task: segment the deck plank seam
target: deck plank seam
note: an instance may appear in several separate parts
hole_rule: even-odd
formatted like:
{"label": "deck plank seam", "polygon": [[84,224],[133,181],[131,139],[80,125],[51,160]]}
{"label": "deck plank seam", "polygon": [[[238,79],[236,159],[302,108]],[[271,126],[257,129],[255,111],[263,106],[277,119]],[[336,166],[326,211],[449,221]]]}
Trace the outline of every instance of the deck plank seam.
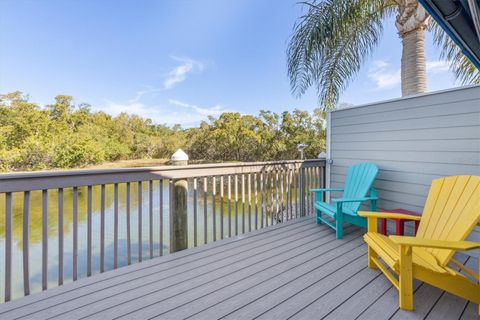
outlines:
{"label": "deck plank seam", "polygon": [[467,302],[464,307],[460,315],[459,319],[463,319],[462,318],[465,313],[470,302]]}

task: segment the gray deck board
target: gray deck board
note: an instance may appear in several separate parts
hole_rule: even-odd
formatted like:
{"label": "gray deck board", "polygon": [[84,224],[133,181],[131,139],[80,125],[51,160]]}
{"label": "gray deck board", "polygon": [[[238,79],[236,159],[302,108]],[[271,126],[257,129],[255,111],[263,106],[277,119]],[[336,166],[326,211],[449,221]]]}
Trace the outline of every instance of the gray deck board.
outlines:
{"label": "gray deck board", "polygon": [[304,264],[291,268],[287,271],[278,275],[264,283],[259,283],[249,287],[241,285],[238,291],[215,302],[215,304],[208,306],[204,306],[202,311],[196,314],[194,318],[208,319],[216,316],[234,319],[252,319],[266,311],[277,303],[291,296],[294,292],[298,292],[305,288],[309,283],[313,283],[337,271],[339,265],[344,265],[364,254],[359,248],[358,239],[353,233],[350,241],[349,236],[345,237],[346,242],[338,247],[333,251],[322,253]]}
{"label": "gray deck board", "polygon": [[[331,253],[336,251],[338,248],[336,241],[322,243],[313,243],[313,249],[289,260],[257,273],[250,273],[250,277],[244,281],[239,281],[221,290],[217,290],[192,303],[187,304],[164,315],[171,317],[179,317],[185,315],[189,317],[209,319],[216,316],[222,316],[226,315],[240,305],[245,305],[251,300],[255,301],[259,291],[264,292],[281,282],[293,278],[297,275],[309,271],[314,270],[320,265],[328,263],[329,259],[334,259]],[[358,238],[358,232],[348,238]],[[221,309],[211,310],[213,306]],[[358,246],[350,246],[350,250]]]}
{"label": "gray deck board", "polygon": [[[231,238],[192,249],[186,250],[159,258],[150,260],[101,274],[43,292],[22,298],[0,306],[0,318],[8,317],[7,312],[15,310],[15,316],[30,315],[30,313],[37,312],[73,299],[77,299],[102,289],[109,289],[119,282],[126,283],[130,279],[140,279],[151,271],[155,275],[163,279],[164,272],[181,271],[180,267],[185,266],[189,269],[195,266],[197,262],[202,262],[215,256],[219,258],[231,256],[233,249],[238,248],[249,249],[251,243],[258,244],[267,239],[274,241],[281,239],[286,232],[298,232],[300,227],[309,229],[313,227],[312,219],[298,219],[298,220],[257,231],[242,237]],[[274,232],[278,230],[283,232]]]}
{"label": "gray deck board", "polygon": [[[334,231],[323,225],[316,225],[313,218],[302,218],[247,234],[165,256],[87,278],[4,304],[0,304],[0,319],[131,319],[288,319],[476,319],[478,306],[415,280],[415,312],[406,312],[398,309],[398,293],[378,270],[368,269],[366,265],[366,247],[361,236],[363,231],[353,227],[346,228],[344,240],[335,240]],[[461,254],[457,260],[474,268],[479,261]]]}
{"label": "gray deck board", "polygon": [[[252,249],[237,257],[230,259],[229,263],[219,267],[215,264],[207,266],[210,270],[200,276],[184,273],[177,276],[174,284],[165,288],[161,282],[155,282],[127,293],[116,299],[107,299],[108,304],[98,303],[100,309],[112,308],[94,316],[99,316],[104,313],[114,316],[120,316],[126,314],[133,314],[134,310],[140,310],[141,315],[151,309],[159,308],[166,310],[173,304],[180,304],[184,301],[189,301],[188,297],[198,298],[202,291],[213,290],[217,287],[236,279],[246,273],[271,266],[294,254],[298,251],[302,252],[313,248],[315,243],[329,240],[334,241],[326,232],[319,232],[317,228],[310,229],[288,236],[288,234],[274,243]],[[89,315],[93,315],[95,310],[88,306],[83,310]],[[77,315],[86,316],[82,313],[74,313],[74,317]],[[303,241],[309,242],[302,247]],[[163,294],[166,298],[158,298]],[[143,314],[140,318],[146,318]]]}
{"label": "gray deck board", "polygon": [[328,314],[324,319],[352,319],[357,317],[374,301],[381,297],[386,291],[392,287],[392,284],[385,277],[381,276],[376,278],[348,299],[344,301]]}
{"label": "gray deck board", "polygon": [[460,320],[478,320],[478,306],[473,303],[469,302],[465,309],[464,310]]}

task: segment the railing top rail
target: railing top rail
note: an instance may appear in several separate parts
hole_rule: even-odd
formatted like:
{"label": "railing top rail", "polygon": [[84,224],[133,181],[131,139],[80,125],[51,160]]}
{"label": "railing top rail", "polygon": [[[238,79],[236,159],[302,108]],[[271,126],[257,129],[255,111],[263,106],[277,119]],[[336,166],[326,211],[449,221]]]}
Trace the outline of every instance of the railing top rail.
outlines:
{"label": "railing top rail", "polygon": [[315,167],[325,165],[325,159],[311,159],[307,160],[287,160],[277,161],[255,162],[221,163],[200,164],[183,166],[167,166],[132,168],[104,169],[83,169],[59,171],[43,171],[0,174],[0,192],[13,192],[48,189],[92,185],[130,182],[135,181],[166,179],[183,179],[197,177],[247,173],[306,167]]}

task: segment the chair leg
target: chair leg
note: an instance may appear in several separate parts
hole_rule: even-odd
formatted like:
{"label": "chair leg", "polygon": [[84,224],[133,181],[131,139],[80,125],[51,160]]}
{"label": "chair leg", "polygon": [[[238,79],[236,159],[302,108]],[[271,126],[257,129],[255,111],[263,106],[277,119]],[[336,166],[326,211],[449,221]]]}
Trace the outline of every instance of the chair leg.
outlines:
{"label": "chair leg", "polygon": [[335,218],[336,222],[336,239],[338,240],[343,238],[343,214],[341,213],[337,213]]}
{"label": "chair leg", "polygon": [[378,266],[374,263],[373,259],[375,259],[377,258],[377,254],[369,245],[368,248],[368,259],[367,263],[369,268],[372,269],[378,269]]}
{"label": "chair leg", "polygon": [[401,309],[408,310],[413,310],[413,287],[412,264],[412,248],[409,246],[400,246],[400,261],[399,284],[399,305]]}
{"label": "chair leg", "polygon": [[320,210],[316,209],[316,222],[318,225],[322,224],[321,217],[322,219],[322,212]]}

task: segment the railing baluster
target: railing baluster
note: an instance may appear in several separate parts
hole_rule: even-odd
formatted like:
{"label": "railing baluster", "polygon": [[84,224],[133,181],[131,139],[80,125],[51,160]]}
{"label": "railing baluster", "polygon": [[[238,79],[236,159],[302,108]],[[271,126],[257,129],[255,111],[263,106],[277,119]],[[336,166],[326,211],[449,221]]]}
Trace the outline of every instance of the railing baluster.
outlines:
{"label": "railing baluster", "polygon": [[220,176],[220,234],[222,240],[224,237],[224,176],[222,176],[224,175]]}
{"label": "railing baluster", "polygon": [[305,183],[304,181],[305,187],[304,197],[306,200],[306,206],[305,204],[306,210],[306,215],[307,217],[310,213],[310,194],[309,190],[310,178],[310,170],[309,168],[305,168]]}
{"label": "railing baluster", "polygon": [[280,208],[279,201],[279,174],[278,170],[276,171],[275,172],[275,211],[276,211],[275,216],[275,223],[277,224],[279,221],[279,212]]}
{"label": "railing baluster", "polygon": [[46,290],[48,286],[48,190],[44,189],[46,190],[42,190],[42,290]]}
{"label": "railing baluster", "polygon": [[127,245],[127,262],[129,266],[131,263],[131,187],[130,182],[127,182],[126,187],[126,225],[127,231],[126,229]]}
{"label": "railing baluster", "polygon": [[197,183],[197,178],[194,178],[193,181],[193,203],[193,207],[194,231],[194,237],[193,235],[194,241],[194,247],[198,246],[197,245],[197,236],[198,238],[197,231],[197,207],[198,203],[197,194],[198,193],[197,188],[198,188]]}
{"label": "railing baluster", "polygon": [[213,228],[213,241],[216,241],[216,178],[214,175],[212,178],[212,206]]}
{"label": "railing baluster", "polygon": [[270,197],[269,199],[269,172],[265,172],[264,191],[264,196],[265,216],[265,227],[268,227],[269,225],[270,218],[269,201]]}
{"label": "railing baluster", "polygon": [[309,168],[308,170],[309,174],[309,182],[307,190],[307,192],[309,196],[309,216],[312,212],[313,204],[313,199],[312,194],[310,191],[311,187],[312,189],[313,181],[313,168]]}
{"label": "railing baluster", "polygon": [[87,187],[87,276],[91,276],[92,274],[92,186],[90,185],[88,186]]}
{"label": "railing baluster", "polygon": [[231,228],[231,175],[228,175],[227,180],[227,194],[228,206],[228,234],[230,238],[232,234],[231,231],[232,231]]}
{"label": "railing baluster", "polygon": [[[311,170],[311,183],[310,188],[311,189],[315,188],[316,178],[316,172],[315,167],[312,167]],[[311,214],[313,214],[314,206],[314,194],[309,191],[309,192],[311,200]]]}
{"label": "railing baluster", "polygon": [[285,222],[287,220],[286,217],[286,206],[284,206],[284,184],[285,176],[284,171],[280,171],[280,192],[281,198],[280,202],[281,214],[281,218],[282,218],[281,222]]}
{"label": "railing baluster", "polygon": [[307,216],[310,215],[310,196],[309,187],[311,179],[310,174],[310,168],[306,168],[306,172],[305,174],[306,178],[305,185],[305,189],[306,207],[307,209],[306,214]]}
{"label": "railing baluster", "polygon": [[[313,167],[313,179],[312,188],[318,188],[317,183],[318,185],[318,167]],[[314,207],[315,201],[314,194],[312,194],[312,213],[314,213]]]}
{"label": "railing baluster", "polygon": [[[317,174],[316,169],[317,169],[316,167],[312,167],[312,180],[311,189],[316,188],[317,178]],[[312,213],[313,215],[314,209],[314,202],[315,204],[314,194],[310,192],[311,194],[311,199]]]}
{"label": "railing baluster", "polygon": [[257,173],[254,173],[254,177],[253,181],[254,187],[254,204],[255,222],[255,230],[259,229],[258,228],[258,201],[257,196],[258,198],[257,189]]}
{"label": "railing baluster", "polygon": [[305,168],[305,191],[304,196],[306,200],[306,205],[305,203],[307,210],[306,208],[307,212],[305,214],[306,216],[310,215],[310,194],[309,190],[310,182],[310,168]]}
{"label": "railing baluster", "polygon": [[245,177],[243,173],[241,176],[241,183],[242,201],[242,234],[245,233]]}
{"label": "railing baluster", "polygon": [[114,185],[114,269],[118,268],[118,213],[119,215],[118,208],[118,203],[119,199],[118,192],[118,185],[116,182]]}
{"label": "railing baluster", "polygon": [[260,172],[259,186],[260,200],[260,228],[263,228],[264,226],[264,203],[263,205],[264,197],[263,193],[264,185],[263,187],[264,182],[263,177],[263,172]]}
{"label": "railing baluster", "polygon": [[248,186],[248,224],[248,230],[250,233],[252,228],[251,213],[251,182],[252,184],[251,177],[251,173],[248,173],[248,180],[247,178]]}
{"label": "railing baluster", "polygon": [[293,172],[294,178],[294,187],[295,191],[294,195],[295,205],[295,218],[298,218],[298,212],[299,206],[298,202],[299,180],[299,172],[296,167],[295,169],[294,167],[294,174]]}
{"label": "railing baluster", "polygon": [[24,191],[23,218],[23,234],[22,232],[23,240],[23,269],[24,291],[25,296],[30,294],[29,275],[29,232],[30,210],[30,191]]}
{"label": "railing baluster", "polygon": [[153,182],[151,179],[149,182],[149,243],[150,259],[154,258],[153,257]]}
{"label": "railing baluster", "polygon": [[163,207],[163,187],[164,183],[162,178],[159,182],[159,205],[160,223],[159,227],[160,247],[160,256],[163,256],[163,248],[164,242],[163,229],[164,223],[163,214],[164,216]]}
{"label": "railing baluster", "polygon": [[294,206],[293,203],[294,187],[295,189],[294,182],[294,169],[290,169],[289,172],[289,183],[290,193],[289,197],[290,205],[290,219],[293,219],[294,216],[293,211]]}
{"label": "railing baluster", "polygon": [[138,181],[137,186],[138,184],[138,261],[141,262],[142,260],[142,181]]}
{"label": "railing baluster", "polygon": [[168,181],[169,187],[168,185],[169,195],[168,194],[169,202],[169,246],[170,252],[172,252],[172,248],[173,228],[173,218],[174,210],[173,199],[174,187],[174,183],[173,179],[169,179]]}
{"label": "railing baluster", "polygon": [[238,176],[239,175],[235,174],[234,179],[234,201],[235,219],[235,235],[238,235]]}
{"label": "railing baluster", "polygon": [[290,220],[291,216],[291,208],[290,204],[291,186],[290,181],[291,183],[290,171],[291,173],[290,168],[287,168],[285,176],[286,190],[286,195],[285,193],[286,200],[285,198],[286,206],[286,219],[287,221]]}
{"label": "railing baluster", "polygon": [[63,188],[59,188],[58,191],[58,254],[59,258],[58,271],[58,284],[61,285],[63,284],[64,272],[63,268],[64,266],[64,250],[63,245],[64,247],[63,238],[64,236],[63,231],[64,225],[63,227],[64,207],[64,193]]}
{"label": "railing baluster", "polygon": [[273,225],[274,221],[273,212],[274,214],[274,176],[273,171],[270,171],[270,225]]}
{"label": "railing baluster", "polygon": [[208,240],[208,230],[207,225],[208,227],[207,218],[208,220],[207,213],[207,188],[207,177],[204,177],[203,182],[203,192],[204,216],[204,244],[206,244]]}
{"label": "railing baluster", "polygon": [[105,188],[106,188],[105,184],[101,184],[100,214],[101,221],[100,226],[100,271],[102,274],[105,270],[105,195],[106,191]]}
{"label": "railing baluster", "polygon": [[286,221],[288,221],[290,219],[289,214],[289,194],[290,190],[289,181],[289,169],[288,166],[284,172],[284,179],[285,187],[284,191],[285,201],[285,211],[284,216]]}
{"label": "railing baluster", "polygon": [[5,294],[4,298],[5,302],[9,301],[11,300],[12,266],[12,251],[13,247],[12,218],[12,193],[8,191],[5,195],[6,199],[5,204],[5,211],[6,215],[5,222],[5,289]]}
{"label": "railing baluster", "polygon": [[73,281],[76,281],[78,277],[78,187],[74,187],[73,190],[73,208],[72,213],[73,211],[73,267],[72,265],[73,269],[72,275]]}

